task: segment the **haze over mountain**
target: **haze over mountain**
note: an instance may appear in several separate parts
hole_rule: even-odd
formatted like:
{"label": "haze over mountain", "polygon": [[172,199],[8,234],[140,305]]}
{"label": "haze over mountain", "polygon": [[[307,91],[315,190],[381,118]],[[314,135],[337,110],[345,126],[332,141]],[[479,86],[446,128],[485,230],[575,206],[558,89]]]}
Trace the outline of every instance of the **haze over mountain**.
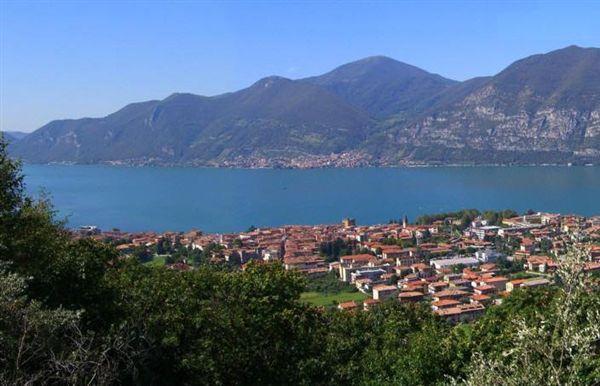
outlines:
{"label": "haze over mountain", "polygon": [[50,162],[207,165],[218,166],[337,166],[460,163],[531,163],[600,162],[600,49],[572,46],[545,54],[531,56],[514,63],[496,75],[458,82],[385,57],[371,57],[341,66],[323,75],[297,80],[273,76],[260,80],[248,88],[236,92],[210,97],[175,93],[161,101],[134,103],[104,118],[53,121],[12,145],[13,154],[29,162]]}
{"label": "haze over mountain", "polygon": [[28,133],[17,131],[2,131],[1,133],[5,135],[6,139],[10,142],[14,142],[19,140],[25,137]]}

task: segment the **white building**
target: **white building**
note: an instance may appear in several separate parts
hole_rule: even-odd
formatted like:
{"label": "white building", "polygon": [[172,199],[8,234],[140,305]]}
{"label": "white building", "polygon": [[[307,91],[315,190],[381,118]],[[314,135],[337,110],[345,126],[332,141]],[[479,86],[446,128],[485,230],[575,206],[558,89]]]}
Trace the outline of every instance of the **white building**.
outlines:
{"label": "white building", "polygon": [[470,267],[479,265],[480,261],[476,258],[472,257],[452,257],[454,258],[449,258],[433,260],[430,260],[430,265],[434,267],[437,271],[444,268],[451,268],[455,266],[459,266],[460,265]]}

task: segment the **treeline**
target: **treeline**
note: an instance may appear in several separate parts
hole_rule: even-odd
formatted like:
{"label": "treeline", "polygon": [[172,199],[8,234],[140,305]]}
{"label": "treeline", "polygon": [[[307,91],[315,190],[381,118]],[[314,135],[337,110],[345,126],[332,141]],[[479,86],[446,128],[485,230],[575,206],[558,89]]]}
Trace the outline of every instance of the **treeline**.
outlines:
{"label": "treeline", "polygon": [[518,216],[518,213],[513,210],[507,209],[508,210],[496,211],[488,210],[482,212],[476,209],[465,209],[459,211],[426,215],[421,216],[416,219],[416,224],[421,225],[429,225],[437,221],[443,221],[447,219],[457,220],[459,226],[466,227],[475,219],[480,216],[487,221],[489,225],[499,225],[503,219],[510,218]]}
{"label": "treeline", "polygon": [[136,259],[121,260],[113,247],[88,240],[73,240],[56,219],[48,201],[35,201],[25,195],[19,165],[6,157],[5,144],[0,141],[0,385],[40,384],[137,384],[142,385],[267,384],[380,384],[425,385],[454,383],[483,384],[560,384],[594,384],[600,377],[598,353],[600,300],[594,283],[581,284],[582,276],[568,276],[564,286],[513,294],[500,306],[491,308],[483,318],[472,324],[453,326],[435,317],[425,306],[406,306],[391,302],[369,312],[348,313],[311,307],[298,300],[307,283],[303,277],[283,270],[279,264],[251,265],[244,271],[230,272],[208,266],[186,272],[145,266]]}

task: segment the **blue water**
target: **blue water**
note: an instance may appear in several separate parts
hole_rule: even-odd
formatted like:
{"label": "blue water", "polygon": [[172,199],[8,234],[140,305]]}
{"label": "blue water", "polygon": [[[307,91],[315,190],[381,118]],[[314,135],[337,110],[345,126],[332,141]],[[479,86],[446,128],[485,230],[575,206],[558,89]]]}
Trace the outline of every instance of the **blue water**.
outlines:
{"label": "blue water", "polygon": [[600,214],[600,167],[466,167],[355,169],[274,170],[210,169],[144,167],[140,168],[97,166],[53,166],[25,165],[27,190],[36,195],[43,188],[50,194],[60,217],[68,219],[68,226],[97,225],[104,229],[117,228],[130,231],[151,230],[161,231],[197,228],[207,232],[231,232],[244,230],[251,226],[275,226],[285,224],[312,224],[335,223],[347,216],[355,217],[359,224],[381,223],[407,214],[411,220],[419,215],[465,208],[535,210],[589,215]]}

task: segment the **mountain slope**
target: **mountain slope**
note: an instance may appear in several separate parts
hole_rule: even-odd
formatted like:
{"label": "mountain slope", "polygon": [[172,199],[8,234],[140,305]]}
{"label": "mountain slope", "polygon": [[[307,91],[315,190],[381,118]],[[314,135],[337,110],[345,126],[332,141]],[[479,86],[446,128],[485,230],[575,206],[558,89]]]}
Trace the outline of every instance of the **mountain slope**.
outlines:
{"label": "mountain slope", "polygon": [[213,97],[175,93],[164,100],[135,103],[103,118],[53,121],[11,146],[11,153],[29,162],[52,162],[203,165],[216,166],[288,166],[295,167],[466,163],[600,163],[600,49],[571,46],[544,54],[530,56],[511,64],[497,75],[456,82],[385,57],[371,57],[341,66],[326,74],[316,77],[294,80],[274,76],[262,79],[246,89]]}
{"label": "mountain slope", "polygon": [[406,151],[398,153],[391,149],[387,152],[388,159],[408,158],[427,162],[536,163],[596,160],[600,157],[600,49],[570,46],[547,54],[536,55],[517,61],[493,77],[476,79],[452,86],[435,97],[427,111],[413,118],[412,124],[396,127],[388,133],[395,138],[395,147]]}
{"label": "mountain slope", "polygon": [[3,131],[1,132],[9,142],[15,142],[22,139],[23,138],[28,135],[28,133],[16,131]]}
{"label": "mountain slope", "polygon": [[89,163],[117,161],[132,163],[178,163],[201,164],[230,160],[237,157],[261,157],[270,155],[321,154],[341,152],[364,140],[371,121],[367,114],[351,106],[336,96],[317,86],[278,77],[270,77],[259,81],[247,89],[214,97],[206,97],[189,94],[174,94],[163,100],[132,104],[104,118],[54,121],[43,127],[15,145],[13,153],[31,162],[66,162]]}
{"label": "mountain slope", "polygon": [[419,68],[382,56],[374,56],[343,65],[323,75],[304,79],[304,81],[324,87],[350,103],[380,118],[396,114],[401,114],[405,115],[413,111],[416,105],[446,89],[457,82],[425,71]]}

